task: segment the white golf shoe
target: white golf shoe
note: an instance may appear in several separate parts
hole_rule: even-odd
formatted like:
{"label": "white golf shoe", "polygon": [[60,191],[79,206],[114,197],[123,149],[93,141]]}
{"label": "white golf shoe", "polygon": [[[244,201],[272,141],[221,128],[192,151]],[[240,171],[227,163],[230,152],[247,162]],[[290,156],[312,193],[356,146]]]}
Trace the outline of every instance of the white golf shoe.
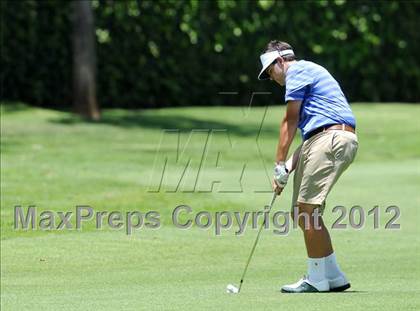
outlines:
{"label": "white golf shoe", "polygon": [[281,288],[281,292],[286,293],[308,293],[327,292],[330,290],[329,283],[330,282],[326,279],[318,282],[313,282],[309,280],[305,275],[304,277],[294,284],[286,285]]}
{"label": "white golf shoe", "polygon": [[351,287],[350,283],[349,282],[344,274],[341,274],[341,275],[333,279],[328,279],[330,290],[332,292],[340,292],[345,290]]}

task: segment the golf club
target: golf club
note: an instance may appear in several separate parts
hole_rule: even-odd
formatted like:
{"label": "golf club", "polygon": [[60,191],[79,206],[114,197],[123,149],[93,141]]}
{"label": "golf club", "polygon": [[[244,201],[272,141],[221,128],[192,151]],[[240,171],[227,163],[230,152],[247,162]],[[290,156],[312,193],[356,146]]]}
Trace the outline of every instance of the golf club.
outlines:
{"label": "golf club", "polygon": [[[246,263],[240,282],[239,287],[234,286],[233,284],[229,284],[226,289],[226,292],[229,293],[236,294],[240,293],[240,292],[244,279],[246,273],[250,262],[261,234],[265,221],[263,221],[260,227],[255,241],[252,248],[249,256]],[[277,194],[275,191],[274,193],[268,208],[268,212],[269,214],[276,198]]]}

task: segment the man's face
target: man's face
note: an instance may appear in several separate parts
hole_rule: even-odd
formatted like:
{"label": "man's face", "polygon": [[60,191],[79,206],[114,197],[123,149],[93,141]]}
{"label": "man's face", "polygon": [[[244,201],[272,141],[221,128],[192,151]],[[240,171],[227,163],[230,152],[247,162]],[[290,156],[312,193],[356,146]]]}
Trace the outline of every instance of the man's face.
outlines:
{"label": "man's face", "polygon": [[270,77],[270,80],[273,80],[279,84],[279,85],[284,86],[285,84],[285,76],[284,63],[283,59],[279,58],[276,61],[267,68],[267,72]]}

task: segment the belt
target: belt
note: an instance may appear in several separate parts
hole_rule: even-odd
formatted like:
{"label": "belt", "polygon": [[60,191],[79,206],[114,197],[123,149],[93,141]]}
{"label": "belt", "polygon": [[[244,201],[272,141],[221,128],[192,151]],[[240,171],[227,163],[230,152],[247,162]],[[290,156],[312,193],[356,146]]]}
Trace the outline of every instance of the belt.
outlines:
{"label": "belt", "polygon": [[312,131],[308,134],[306,139],[308,139],[319,133],[330,130],[341,130],[350,132],[355,133],[355,129],[351,126],[344,124],[336,124],[332,125],[328,125],[323,127],[320,127]]}

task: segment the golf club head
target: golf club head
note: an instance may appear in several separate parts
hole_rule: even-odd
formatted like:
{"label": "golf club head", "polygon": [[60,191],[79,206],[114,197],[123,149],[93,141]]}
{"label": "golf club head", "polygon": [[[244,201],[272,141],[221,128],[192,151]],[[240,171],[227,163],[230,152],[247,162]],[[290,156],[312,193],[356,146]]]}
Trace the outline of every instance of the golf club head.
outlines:
{"label": "golf club head", "polygon": [[228,284],[226,288],[226,292],[230,294],[237,294],[239,293],[239,289],[235,286],[232,284]]}

